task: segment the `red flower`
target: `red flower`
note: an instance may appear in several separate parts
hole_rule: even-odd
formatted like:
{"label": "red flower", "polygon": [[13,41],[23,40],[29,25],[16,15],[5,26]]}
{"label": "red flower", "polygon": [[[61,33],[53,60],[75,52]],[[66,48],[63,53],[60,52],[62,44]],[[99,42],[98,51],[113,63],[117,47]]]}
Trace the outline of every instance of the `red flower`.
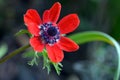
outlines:
{"label": "red flower", "polygon": [[61,19],[57,24],[57,20],[58,20],[60,14],[61,8],[61,4],[58,2],[56,2],[49,10],[45,10],[43,14],[42,21],[37,11],[33,9],[31,9],[27,10],[26,14],[24,16],[24,21],[30,33],[34,35],[30,40],[30,44],[33,48],[34,50],[38,52],[42,52],[44,48],[45,47],[47,51],[49,59],[53,62],[60,62],[62,61],[64,57],[63,52],[63,50],[69,52],[75,51],[79,49],[79,47],[75,42],[70,39],[63,36],[62,34],[70,33],[71,32],[75,30],[78,26],[80,22],[79,18],[78,18],[77,14],[70,14]]}

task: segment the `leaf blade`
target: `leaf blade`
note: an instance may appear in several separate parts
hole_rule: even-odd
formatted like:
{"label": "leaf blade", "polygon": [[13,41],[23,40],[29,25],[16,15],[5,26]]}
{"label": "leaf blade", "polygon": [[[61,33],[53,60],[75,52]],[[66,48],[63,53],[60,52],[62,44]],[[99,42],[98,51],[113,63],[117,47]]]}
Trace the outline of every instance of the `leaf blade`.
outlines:
{"label": "leaf blade", "polygon": [[31,35],[28,30],[24,29],[21,29],[20,31],[15,34],[15,36],[19,36],[24,34],[28,34],[30,37]]}
{"label": "leaf blade", "polygon": [[102,41],[107,43],[115,47],[116,50],[118,55],[118,64],[116,72],[114,78],[114,80],[119,80],[120,72],[120,49],[119,51],[120,47],[120,46],[118,42],[113,38],[107,34],[102,32],[96,31],[88,31],[80,33],[79,33],[68,36],[70,38],[76,42],[76,43],[81,44],[93,41]]}

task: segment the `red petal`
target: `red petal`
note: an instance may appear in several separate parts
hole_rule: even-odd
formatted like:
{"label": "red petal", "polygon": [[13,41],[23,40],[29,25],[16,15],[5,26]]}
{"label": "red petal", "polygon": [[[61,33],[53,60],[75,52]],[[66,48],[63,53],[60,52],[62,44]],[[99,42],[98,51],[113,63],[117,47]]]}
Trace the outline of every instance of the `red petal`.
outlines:
{"label": "red petal", "polygon": [[78,18],[77,14],[70,14],[61,19],[59,23],[58,22],[58,26],[60,30],[61,34],[65,34],[73,31],[77,28],[80,22],[79,18]]}
{"label": "red petal", "polygon": [[40,35],[39,34],[39,28],[38,27],[42,22],[39,15],[36,10],[32,9],[29,9],[24,16],[24,21],[27,26],[30,33],[35,35],[36,36]]}
{"label": "red petal", "polygon": [[50,13],[49,18],[51,22],[56,23],[59,17],[61,9],[61,4],[58,2],[56,2],[50,9]]}
{"label": "red petal", "polygon": [[37,25],[35,24],[29,24],[29,26],[27,26],[29,32],[34,35],[37,36],[39,36],[39,33],[40,31]]}
{"label": "red petal", "polygon": [[62,49],[68,52],[70,52],[75,51],[79,49],[79,47],[75,42],[70,39],[65,37],[61,37],[59,43],[58,41],[58,46]]}
{"label": "red petal", "polygon": [[62,61],[64,57],[63,51],[55,44],[52,46],[46,45],[46,47],[48,54],[49,59],[53,62],[57,63]]}
{"label": "red petal", "polygon": [[49,10],[45,10],[43,14],[43,21],[44,23],[49,22]]}
{"label": "red petal", "polygon": [[25,24],[30,25],[28,24],[33,23],[39,25],[42,23],[41,19],[37,11],[33,9],[28,9],[30,10],[27,10],[26,14],[24,16],[24,20]]}
{"label": "red petal", "polygon": [[38,52],[42,52],[44,47],[44,45],[41,40],[40,37],[34,37],[30,39],[30,44],[33,48],[34,50]]}

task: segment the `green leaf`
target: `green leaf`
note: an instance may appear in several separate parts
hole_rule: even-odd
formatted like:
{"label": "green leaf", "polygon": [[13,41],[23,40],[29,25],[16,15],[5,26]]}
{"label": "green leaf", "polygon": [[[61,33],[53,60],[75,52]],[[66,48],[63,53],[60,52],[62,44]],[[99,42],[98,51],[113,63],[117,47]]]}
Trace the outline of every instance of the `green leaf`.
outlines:
{"label": "green leaf", "polygon": [[97,31],[86,31],[88,32],[84,32],[75,34],[68,36],[70,38],[76,42],[76,43],[81,44],[93,41],[102,41],[107,43],[115,47],[118,55],[118,65],[114,78],[114,80],[119,80],[120,70],[120,45],[119,44],[115,39],[108,35],[108,34]]}
{"label": "green leaf", "polygon": [[15,36],[19,36],[24,34],[28,34],[30,37],[31,35],[28,30],[24,29],[21,30],[15,34]]}
{"label": "green leaf", "polygon": [[27,63],[32,66],[35,65],[33,64],[38,65],[38,63],[39,57],[37,52],[35,52],[34,55],[33,59]]}
{"label": "green leaf", "polygon": [[47,70],[48,74],[49,74],[51,70],[51,65],[50,67],[51,63],[51,62],[48,57],[47,54],[46,50],[44,49],[42,53],[43,57],[43,69],[47,68]]}
{"label": "green leaf", "polygon": [[8,48],[7,44],[3,43],[0,47],[0,58],[2,58],[7,52]]}
{"label": "green leaf", "polygon": [[64,66],[60,63],[52,63],[58,75],[60,75],[61,70],[63,70],[60,68]]}
{"label": "green leaf", "polygon": [[68,36],[70,38],[75,41],[75,42],[79,44],[83,44],[87,42],[96,41],[103,41],[113,45],[113,42],[109,39],[110,37],[110,35],[108,39],[108,35],[104,33],[95,31],[89,31],[87,32],[83,32],[75,34]]}

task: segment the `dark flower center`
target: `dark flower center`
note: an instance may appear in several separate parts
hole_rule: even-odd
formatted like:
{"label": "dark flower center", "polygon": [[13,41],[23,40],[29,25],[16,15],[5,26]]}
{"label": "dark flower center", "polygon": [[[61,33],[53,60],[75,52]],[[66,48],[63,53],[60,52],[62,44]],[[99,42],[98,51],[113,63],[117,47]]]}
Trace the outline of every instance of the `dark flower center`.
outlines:
{"label": "dark flower center", "polygon": [[47,31],[48,35],[51,36],[55,36],[57,33],[57,29],[54,27],[49,27]]}
{"label": "dark flower center", "polygon": [[39,32],[40,36],[45,44],[50,44],[51,45],[55,43],[59,40],[60,36],[60,34],[59,30],[57,26],[53,26],[53,24],[51,23],[45,23],[41,25],[40,26],[40,34]]}

